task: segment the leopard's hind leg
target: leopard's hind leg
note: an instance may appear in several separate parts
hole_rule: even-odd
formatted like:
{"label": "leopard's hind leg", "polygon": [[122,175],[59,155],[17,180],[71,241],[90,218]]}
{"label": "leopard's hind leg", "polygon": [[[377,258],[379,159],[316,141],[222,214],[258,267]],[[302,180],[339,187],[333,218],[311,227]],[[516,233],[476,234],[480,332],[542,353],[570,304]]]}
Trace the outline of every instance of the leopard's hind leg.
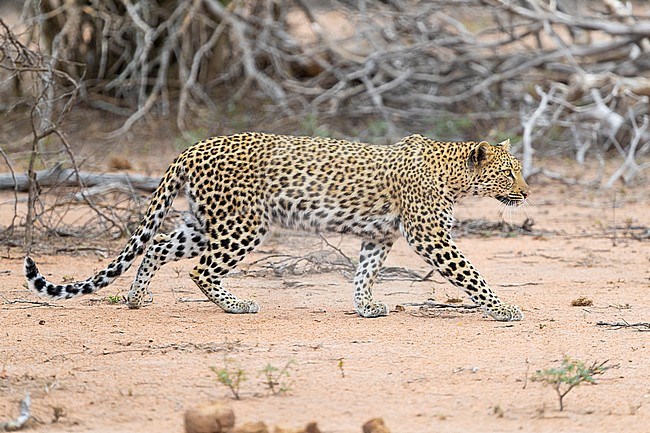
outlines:
{"label": "leopard's hind leg", "polygon": [[184,218],[183,224],[174,231],[167,234],[159,234],[155,236],[153,242],[148,248],[138,270],[127,297],[127,305],[131,308],[138,308],[142,306],[148,293],[148,288],[151,279],[159,268],[166,263],[186,258],[196,257],[207,248],[207,239],[200,223],[193,216],[189,215]]}
{"label": "leopard's hind leg", "polygon": [[208,298],[228,313],[255,313],[259,311],[258,304],[251,300],[240,300],[222,286],[222,278],[261,242],[268,230],[268,224],[261,214],[251,212],[251,213],[235,215],[221,215],[218,226],[210,226],[207,231],[208,249],[201,255],[199,263],[189,274],[195,283]]}

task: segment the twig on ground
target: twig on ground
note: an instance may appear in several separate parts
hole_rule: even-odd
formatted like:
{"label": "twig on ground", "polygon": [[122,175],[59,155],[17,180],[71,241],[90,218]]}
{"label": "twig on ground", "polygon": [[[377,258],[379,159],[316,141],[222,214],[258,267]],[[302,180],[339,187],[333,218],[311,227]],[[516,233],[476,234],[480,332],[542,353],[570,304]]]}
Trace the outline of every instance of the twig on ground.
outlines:
{"label": "twig on ground", "polygon": [[544,283],[540,282],[523,282],[521,283],[507,283],[499,284],[500,287],[521,287],[525,286],[540,285]]}
{"label": "twig on ground", "polygon": [[177,302],[183,303],[204,302],[209,302],[210,300],[206,298],[190,298],[182,297],[178,299]]}
{"label": "twig on ground", "polygon": [[650,322],[645,322],[629,323],[625,321],[619,322],[611,322],[599,321],[595,324],[598,326],[606,326],[611,328],[615,330],[626,328],[632,328],[638,331],[643,332],[650,332]]}
{"label": "twig on ground", "polygon": [[319,234],[320,239],[329,247],[333,249],[341,255],[349,264],[352,268],[356,268],[357,265],[356,265],[354,261],[345,254],[339,247],[335,246],[328,241],[322,234]]}
{"label": "twig on ground", "polygon": [[18,299],[10,300],[3,296],[2,295],[3,300],[3,304],[25,304],[27,305],[21,308],[51,307],[65,308],[61,305],[53,304],[48,302],[42,301],[33,301],[22,299]]}
{"label": "twig on ground", "polygon": [[387,267],[383,267],[379,272],[378,279],[386,281],[401,281],[399,280],[420,282],[426,280],[426,275],[424,276],[413,270],[407,268],[401,267],[389,266]]}
{"label": "twig on ground", "polygon": [[480,306],[473,304],[458,304],[440,303],[433,301],[429,300],[421,303],[402,303],[399,305],[406,306],[423,307],[443,309],[476,309]]}

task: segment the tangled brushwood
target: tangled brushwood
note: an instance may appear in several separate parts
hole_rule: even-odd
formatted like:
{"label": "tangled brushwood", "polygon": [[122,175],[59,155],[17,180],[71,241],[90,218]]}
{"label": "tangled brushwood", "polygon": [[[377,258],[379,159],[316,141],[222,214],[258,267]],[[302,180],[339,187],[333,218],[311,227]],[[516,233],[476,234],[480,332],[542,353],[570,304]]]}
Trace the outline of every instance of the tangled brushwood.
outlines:
{"label": "tangled brushwood", "polygon": [[[466,0],[444,1],[387,0],[383,2],[243,0],[140,0],[46,0],[24,2],[21,23],[11,27],[3,20],[0,26],[0,108],[7,113],[25,108],[32,115],[31,137],[1,150],[10,171],[16,155],[28,146],[34,159],[48,169],[64,157],[76,172],[74,154],[65,136],[65,116],[77,101],[122,117],[120,126],[105,132],[108,137],[117,137],[152,116],[172,116],[180,132],[205,127],[196,123],[217,116],[227,119],[242,112],[255,112],[255,119],[247,118],[242,127],[312,135],[331,135],[385,144],[414,131],[440,139],[462,140],[480,137],[496,141],[510,136],[515,151],[520,153],[525,175],[540,174],[565,181],[611,187],[618,183],[632,184],[645,167],[650,148],[648,113],[650,80],[644,72],[650,64],[650,19],[645,5],[632,6],[619,0],[550,2],[538,0]],[[592,160],[602,165],[593,180],[570,179],[552,170],[535,157],[541,154],[572,156],[580,165]],[[129,227],[102,211],[97,218],[115,235]],[[35,184],[27,226],[38,219]],[[44,153],[44,138],[52,134],[59,148]],[[616,168],[603,170],[608,158]],[[35,166],[30,163],[29,175],[34,178]]]}
{"label": "tangled brushwood", "polygon": [[[553,147],[571,147],[580,162],[591,146],[619,146],[623,152],[635,134],[647,139],[643,119],[650,82],[642,73],[649,61],[650,22],[616,0],[558,2],[557,8],[538,0],[514,1],[502,0],[347,2],[281,1],[141,1],[121,0],[69,2],[45,0],[29,12],[45,50],[68,62],[61,68],[83,84],[84,95],[91,105],[130,116],[116,133],[123,132],[150,111],[174,114],[179,128],[185,128],[188,117],[205,106],[223,110],[224,87],[236,89],[228,94],[236,99],[253,92],[274,107],[280,107],[287,116],[310,114],[380,119],[372,127],[377,135],[401,136],[397,127],[452,135],[478,123],[484,131],[502,125],[524,138],[525,147],[550,134]],[[456,112],[467,116],[467,122],[457,121]],[[529,160],[526,170],[529,174],[536,169]]]}

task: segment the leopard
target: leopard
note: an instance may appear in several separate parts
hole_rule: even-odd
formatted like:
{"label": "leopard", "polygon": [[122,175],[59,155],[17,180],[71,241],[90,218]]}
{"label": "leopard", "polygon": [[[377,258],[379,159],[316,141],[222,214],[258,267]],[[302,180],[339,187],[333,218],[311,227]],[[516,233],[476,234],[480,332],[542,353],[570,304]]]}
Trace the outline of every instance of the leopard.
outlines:
{"label": "leopard", "polygon": [[[45,278],[29,254],[24,261],[24,272],[29,289],[41,296],[57,300],[91,294],[110,284],[129,269],[139,255],[144,255],[125,300],[129,308],[137,309],[150,302],[150,281],[163,264],[183,259],[200,257],[189,277],[207,298],[228,313],[258,313],[258,302],[239,298],[222,286],[223,278],[266,238],[272,227],[355,235],[361,240],[358,264],[354,277],[354,309],[363,319],[385,316],[390,312],[387,304],[373,298],[372,290],[387,255],[398,238],[404,237],[411,249],[450,283],[464,291],[477,306],[497,321],[519,321],[524,317],[521,309],[500,299],[476,268],[454,243],[451,235],[454,205],[465,196],[492,197],[506,205],[515,207],[526,203],[530,190],[522,174],[522,164],[511,154],[509,139],[493,145],[486,141],[440,142],[418,134],[410,135],[390,145],[370,144],[331,138],[282,135],[259,132],[248,132],[214,137],[196,143],[180,153],[166,171],[152,195],[142,219],[119,254],[104,268],[85,280],[64,284],[54,284]],[[157,233],[181,188],[185,189],[190,208],[176,229],[168,233]]]}

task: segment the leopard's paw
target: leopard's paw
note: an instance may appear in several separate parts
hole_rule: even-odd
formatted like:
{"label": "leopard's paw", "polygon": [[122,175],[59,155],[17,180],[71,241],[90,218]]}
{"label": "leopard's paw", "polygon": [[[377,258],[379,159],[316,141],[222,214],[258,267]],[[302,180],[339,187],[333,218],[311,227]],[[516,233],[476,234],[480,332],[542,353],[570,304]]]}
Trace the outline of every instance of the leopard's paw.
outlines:
{"label": "leopard's paw", "polygon": [[356,310],[359,315],[366,318],[371,318],[384,316],[388,315],[388,307],[385,303],[378,301],[373,301],[369,303],[362,306],[357,306]]}
{"label": "leopard's paw", "polygon": [[126,297],[126,302],[127,306],[131,309],[138,309],[142,307],[145,301],[146,291],[142,289],[134,288],[132,287],[128,293]]}
{"label": "leopard's paw", "polygon": [[238,300],[222,307],[226,313],[238,314],[255,313],[259,312],[259,307],[257,303],[251,300]]}
{"label": "leopard's paw", "polygon": [[514,305],[503,303],[494,307],[487,309],[487,313],[491,316],[498,321],[519,321],[523,319],[523,314],[520,308]]}

